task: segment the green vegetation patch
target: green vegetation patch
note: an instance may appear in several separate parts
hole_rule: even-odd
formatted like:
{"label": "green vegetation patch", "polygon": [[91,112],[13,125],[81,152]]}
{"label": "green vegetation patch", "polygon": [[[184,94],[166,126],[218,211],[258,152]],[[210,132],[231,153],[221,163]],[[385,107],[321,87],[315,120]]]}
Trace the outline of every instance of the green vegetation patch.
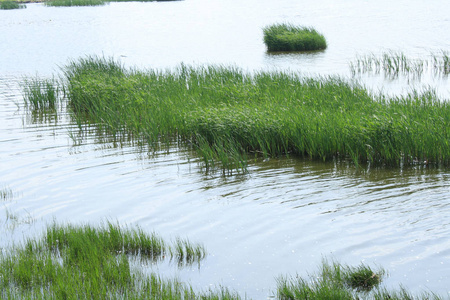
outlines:
{"label": "green vegetation patch", "polygon": [[[164,280],[155,274],[146,275],[136,266],[141,266],[145,261],[156,262],[167,256],[180,262],[189,263],[202,260],[206,253],[203,246],[182,241],[178,241],[175,246],[168,245],[159,237],[155,234],[147,234],[139,228],[128,228],[108,223],[98,228],[87,226],[60,226],[55,224],[48,227],[42,239],[36,240],[29,239],[22,245],[0,253],[0,299],[78,299],[82,298],[95,299],[120,299],[124,298],[137,299],[187,299],[197,299],[192,289],[175,280]],[[136,264],[132,263],[137,260]]]}
{"label": "green vegetation patch", "polygon": [[37,77],[33,78],[25,78],[22,88],[25,105],[32,110],[56,110],[59,97],[59,91],[58,82],[53,79],[41,79]]}
{"label": "green vegetation patch", "polygon": [[26,8],[26,5],[18,3],[19,2],[11,1],[0,1],[0,9],[6,10],[17,9],[21,9]]}
{"label": "green vegetation patch", "polygon": [[287,155],[324,160],[337,158],[353,160],[355,164],[369,162],[376,164],[399,166],[420,163],[450,164],[450,102],[439,99],[433,91],[413,92],[405,96],[391,97],[370,94],[363,86],[335,77],[303,78],[296,74],[279,72],[262,72],[250,75],[236,68],[211,66],[194,68],[183,65],[174,70],[128,70],[112,59],[87,57],[71,63],[64,68],[64,90],[77,122],[95,124],[99,132],[119,138],[139,140],[152,146],[169,141],[178,140],[194,147],[207,165],[211,166],[218,161],[223,169],[245,169],[248,159],[255,156],[272,157]]}
{"label": "green vegetation patch", "polygon": [[304,51],[323,50],[328,46],[323,35],[319,33],[313,28],[309,27],[297,26],[290,24],[282,23],[280,24],[271,25],[263,28],[264,41],[269,51]]}
{"label": "green vegetation patch", "polygon": [[433,293],[424,293],[419,296],[412,295],[403,288],[396,290],[388,290],[380,286],[385,273],[383,269],[375,271],[367,265],[362,264],[356,267],[349,266],[334,262],[330,263],[324,259],[319,273],[311,275],[307,279],[297,276],[294,277],[280,276],[277,281],[277,299],[286,300],[297,300],[304,299],[317,300],[328,299],[345,300],[372,299],[378,300],[391,299],[403,300],[420,299],[442,299]]}

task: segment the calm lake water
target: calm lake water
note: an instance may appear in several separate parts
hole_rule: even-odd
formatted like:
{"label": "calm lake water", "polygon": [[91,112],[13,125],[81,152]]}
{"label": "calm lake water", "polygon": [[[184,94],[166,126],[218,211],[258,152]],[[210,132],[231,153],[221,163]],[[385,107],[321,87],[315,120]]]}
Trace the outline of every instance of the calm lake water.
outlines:
{"label": "calm lake water", "polygon": [[[350,164],[313,162],[286,158],[251,162],[248,174],[227,175],[204,173],[194,152],[177,148],[155,153],[129,145],[116,146],[89,134],[78,144],[70,137],[75,128],[63,108],[57,117],[41,120],[25,110],[19,85],[24,76],[53,76],[70,60],[90,54],[113,56],[128,65],[143,68],[172,68],[182,63],[197,65],[208,64],[234,65],[247,70],[289,70],[308,75],[338,75],[350,78],[349,63],[358,56],[386,51],[401,51],[412,57],[428,58],[432,52],[450,51],[450,3],[446,0],[373,1],[251,0],[187,0],[178,2],[140,3],[112,3],[102,7],[52,8],[30,3],[25,10],[0,11],[0,188],[11,189],[13,198],[0,202],[0,247],[6,247],[27,237],[38,234],[48,222],[90,222],[95,224],[107,219],[140,226],[149,231],[156,231],[166,238],[185,237],[205,245],[209,254],[200,267],[181,269],[170,263],[153,266],[154,270],[168,276],[177,276],[200,290],[221,284],[253,299],[265,299],[274,295],[277,275],[305,275],[316,271],[323,257],[354,265],[364,262],[372,266],[382,266],[390,272],[385,286],[398,287],[400,283],[414,292],[428,290],[450,296],[450,171],[446,168],[417,166],[403,169],[369,168],[357,170]],[[329,46],[325,51],[306,54],[267,54],[262,39],[262,27],[282,21],[314,27],[326,36]],[[356,78],[372,89],[397,94],[429,84],[447,99],[450,89],[448,78],[428,75],[419,80],[388,80],[379,75]]]}

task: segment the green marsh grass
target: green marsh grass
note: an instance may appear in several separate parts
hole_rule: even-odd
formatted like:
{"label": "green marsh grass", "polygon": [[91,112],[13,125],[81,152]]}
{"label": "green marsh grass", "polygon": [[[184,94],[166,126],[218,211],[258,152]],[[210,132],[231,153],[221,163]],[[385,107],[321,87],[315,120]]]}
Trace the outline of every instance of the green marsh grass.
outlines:
{"label": "green marsh grass", "polygon": [[[42,239],[28,239],[22,244],[0,253],[0,299],[75,299],[85,298],[94,299],[228,299],[226,298],[204,296],[211,293],[196,293],[188,286],[176,280],[166,280],[156,274],[144,275],[143,271],[130,262],[132,257],[137,257],[141,260],[159,261],[167,255],[177,258],[186,254],[182,253],[168,245],[156,234],[147,234],[139,228],[122,227],[108,222],[98,228],[87,225],[81,226],[68,225],[64,226],[54,224],[48,227]],[[205,256],[204,251],[192,254],[192,260],[202,260]],[[213,295],[227,294],[224,290],[220,290]],[[189,247],[196,248],[200,246],[189,243]]]}
{"label": "green marsh grass", "polygon": [[393,299],[403,300],[420,299],[442,299],[438,296],[429,292],[425,292],[418,296],[410,293],[403,288],[396,290],[390,290],[380,286],[383,278],[386,272],[382,269],[374,271],[369,266],[362,264],[356,267],[349,266],[334,262],[330,263],[324,259],[319,273],[310,275],[308,279],[297,276],[280,276],[277,280],[277,299],[284,300],[296,300],[304,299],[317,300],[328,299],[345,300],[372,299],[380,300]]}
{"label": "green marsh grass", "polygon": [[314,28],[294,25],[285,23],[281,23],[263,27],[263,39],[269,51],[304,51],[323,50],[328,46],[323,35],[317,32]]}
{"label": "green marsh grass", "polygon": [[26,8],[26,5],[18,3],[19,2],[11,1],[0,1],[0,9],[4,10],[21,9]]}
{"label": "green marsh grass", "polygon": [[255,157],[276,157],[282,155],[289,155],[319,160],[350,159],[356,164],[369,162],[375,164],[398,166],[419,163],[448,165],[450,161],[450,104],[437,96],[432,90],[421,92],[412,92],[405,96],[390,97],[380,94],[373,94],[358,84],[335,77],[304,78],[294,73],[274,72],[245,73],[238,68],[217,66],[193,67],[182,65],[173,70],[144,70],[128,69],[112,59],[93,57],[86,57],[70,63],[64,69],[64,89],[69,105],[82,128],[82,123],[94,124],[99,132],[120,138],[139,140],[153,146],[175,140],[194,147],[203,159],[207,168],[218,167],[228,170],[246,170],[248,159]]}
{"label": "green marsh grass", "polygon": [[415,78],[419,78],[428,71],[435,75],[446,76],[450,73],[450,57],[448,52],[442,50],[440,54],[431,53],[428,59],[415,59],[408,57],[403,52],[395,52],[391,51],[382,53],[380,57],[373,54],[359,57],[355,61],[350,63],[350,69],[353,75],[367,73],[379,74],[382,73],[387,77],[391,78],[395,78],[401,75]]}
{"label": "green marsh grass", "polygon": [[25,78],[22,89],[25,105],[32,110],[38,111],[49,110],[55,110],[57,107],[59,96],[59,89],[58,82],[54,79],[41,79],[38,77],[33,78]]}

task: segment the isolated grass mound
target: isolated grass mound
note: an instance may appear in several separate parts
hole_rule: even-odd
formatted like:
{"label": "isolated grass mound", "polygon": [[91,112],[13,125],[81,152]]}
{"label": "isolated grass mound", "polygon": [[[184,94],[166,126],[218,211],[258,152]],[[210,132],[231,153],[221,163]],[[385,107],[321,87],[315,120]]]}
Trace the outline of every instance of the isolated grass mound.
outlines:
{"label": "isolated grass mound", "polygon": [[264,42],[266,44],[268,51],[305,51],[322,50],[326,48],[327,44],[324,36],[311,27],[295,26],[291,24],[282,23],[284,24],[277,24],[268,26],[263,28]]}
{"label": "isolated grass mound", "polygon": [[248,158],[257,156],[268,157],[287,155],[323,160],[338,159],[350,159],[356,164],[369,162],[376,164],[396,166],[421,163],[450,165],[450,105],[448,101],[442,101],[431,90],[421,93],[413,92],[406,96],[392,97],[371,94],[362,86],[334,77],[304,78],[292,73],[275,72],[245,73],[236,68],[211,66],[205,67],[190,67],[183,65],[174,70],[128,70],[112,59],[88,57],[73,62],[65,67],[63,87],[70,106],[81,129],[83,123],[95,124],[99,133],[123,139],[145,142],[152,147],[176,140],[195,147],[207,166],[213,166],[217,161],[223,169],[245,169]]}
{"label": "isolated grass mound", "polygon": [[17,9],[21,9],[26,8],[26,5],[24,5],[14,1],[0,1],[0,9],[5,10]]}

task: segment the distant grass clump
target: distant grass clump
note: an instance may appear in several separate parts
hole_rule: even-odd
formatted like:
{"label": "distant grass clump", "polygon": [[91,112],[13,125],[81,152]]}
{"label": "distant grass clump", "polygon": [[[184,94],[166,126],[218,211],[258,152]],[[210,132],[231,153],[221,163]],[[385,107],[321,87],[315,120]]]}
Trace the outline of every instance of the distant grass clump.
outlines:
{"label": "distant grass clump", "polygon": [[263,28],[264,41],[269,51],[306,51],[321,50],[327,47],[326,41],[323,35],[319,33],[314,29],[309,27],[295,26],[291,24],[284,24],[277,24],[268,26]]}
{"label": "distant grass clump", "polygon": [[82,6],[96,6],[105,5],[107,2],[103,0],[48,0],[44,2],[46,6],[59,7]]}
{"label": "distant grass clump", "polygon": [[17,9],[21,9],[26,8],[26,5],[24,5],[14,1],[0,1],[0,9],[6,10]]}
{"label": "distant grass clump", "polygon": [[400,300],[423,299],[441,299],[437,296],[430,293],[424,293],[421,297],[413,296],[404,289],[396,290],[389,290],[379,287],[386,272],[382,269],[376,271],[372,270],[369,266],[362,264],[356,267],[349,266],[334,262],[330,263],[324,259],[322,264],[320,273],[312,275],[307,279],[300,277],[290,277],[282,276],[277,279],[277,299],[284,300],[298,300],[309,299],[313,300],[332,299],[340,300],[377,299],[396,299]]}
{"label": "distant grass clump", "polygon": [[356,164],[369,162],[375,164],[396,166],[420,163],[450,165],[450,102],[439,99],[433,91],[413,92],[405,96],[391,97],[370,94],[363,86],[335,77],[303,78],[296,74],[279,72],[262,72],[250,75],[236,68],[218,67],[190,67],[183,65],[174,70],[128,70],[112,59],[88,57],[71,63],[64,68],[64,89],[74,115],[80,124],[84,122],[94,123],[100,132],[119,138],[138,140],[147,143],[151,146],[175,140],[193,146],[198,152],[207,167],[213,167],[217,161],[224,170],[245,169],[249,157],[274,157],[282,155],[292,155],[311,159],[328,160],[335,158],[352,160]]}
{"label": "distant grass clump", "polygon": [[[215,292],[195,294],[190,287],[176,280],[165,280],[156,274],[145,275],[137,266],[141,266],[146,260],[155,261],[161,260],[167,254],[176,257],[184,255],[177,250],[171,251],[164,241],[155,234],[146,234],[141,229],[125,228],[109,223],[99,228],[88,226],[60,226],[55,224],[48,227],[43,238],[38,240],[29,239],[24,244],[0,253],[0,298],[5,299],[147,299],[220,299],[219,297],[203,298],[204,294],[217,295],[224,294],[233,295],[225,289]],[[196,256],[196,260],[202,259],[205,254],[202,249],[201,257]],[[199,245],[190,245],[191,248],[203,248]],[[133,263],[138,258],[138,264]]]}

